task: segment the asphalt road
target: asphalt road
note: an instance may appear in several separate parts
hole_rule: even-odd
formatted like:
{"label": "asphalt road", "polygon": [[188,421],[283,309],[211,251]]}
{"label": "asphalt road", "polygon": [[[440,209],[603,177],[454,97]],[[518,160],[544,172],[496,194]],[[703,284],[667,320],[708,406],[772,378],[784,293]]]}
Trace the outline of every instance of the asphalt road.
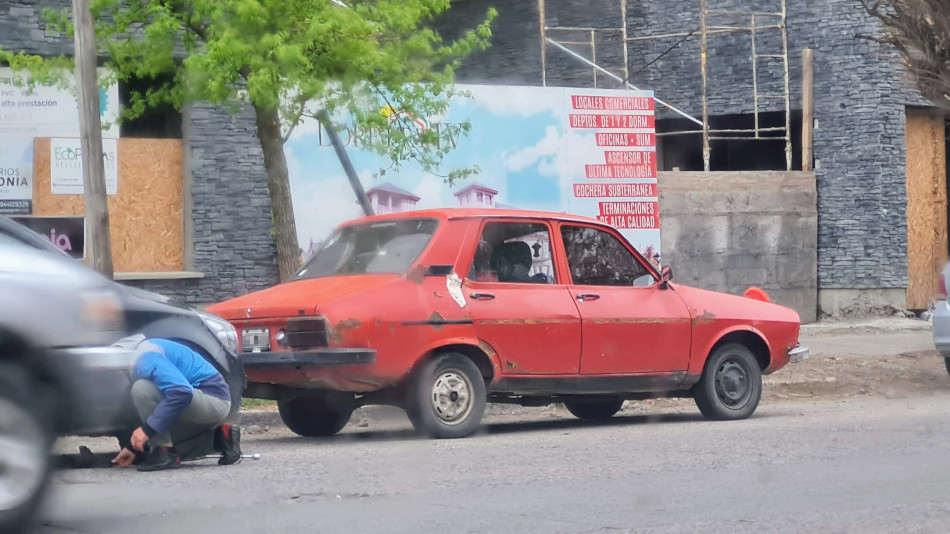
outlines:
{"label": "asphalt road", "polygon": [[755,417],[738,423],[707,422],[691,410],[661,416],[620,416],[605,424],[593,425],[539,411],[537,416],[487,425],[485,434],[467,440],[431,441],[412,438],[407,424],[393,423],[393,430],[350,432],[319,442],[283,435],[246,439],[244,448],[264,458],[229,467],[193,464],[172,472],[146,474],[116,469],[71,470],[59,475],[38,532],[152,533],[187,532],[261,533],[266,532],[705,532],[710,531],[789,532],[947,532],[950,528],[950,392],[942,395],[896,401],[885,399],[763,405]]}
{"label": "asphalt road", "polygon": [[[521,533],[602,532],[950,532],[950,378],[936,356],[893,357],[932,347],[929,331],[900,328],[873,331],[813,329],[803,336],[813,349],[812,363],[770,377],[763,402],[753,419],[729,423],[704,421],[690,399],[627,406],[622,414],[605,423],[591,424],[575,420],[562,409],[493,410],[482,434],[465,440],[432,441],[415,438],[404,416],[371,418],[362,426],[358,417],[340,436],[325,440],[299,439],[280,426],[244,439],[244,451],[260,453],[263,459],[223,468],[212,463],[190,464],[172,472],[145,474],[115,468],[70,470],[58,473],[37,532],[146,533],[387,532],[517,532]],[[902,377],[914,382],[886,397],[844,388],[853,379],[891,383]],[[802,383],[800,393],[816,392],[810,399],[788,393],[799,379],[818,380],[826,390]],[[108,450],[116,444],[109,441],[93,443],[93,450]],[[889,363],[885,367],[863,366],[867,359]],[[88,440],[65,443],[66,450]]]}

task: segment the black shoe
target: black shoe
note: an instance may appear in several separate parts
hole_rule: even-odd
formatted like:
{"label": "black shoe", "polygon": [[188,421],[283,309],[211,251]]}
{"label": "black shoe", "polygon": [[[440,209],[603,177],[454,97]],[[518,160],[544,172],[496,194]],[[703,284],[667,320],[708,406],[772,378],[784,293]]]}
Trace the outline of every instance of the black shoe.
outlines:
{"label": "black shoe", "polygon": [[180,458],[176,450],[172,447],[158,447],[149,452],[145,460],[136,466],[137,470],[141,472],[151,472],[169,469],[176,468],[180,465]]}
{"label": "black shoe", "polygon": [[214,449],[222,454],[218,462],[219,465],[231,465],[240,462],[242,458],[242,454],[240,444],[240,427],[227,423],[215,428],[214,437]]}

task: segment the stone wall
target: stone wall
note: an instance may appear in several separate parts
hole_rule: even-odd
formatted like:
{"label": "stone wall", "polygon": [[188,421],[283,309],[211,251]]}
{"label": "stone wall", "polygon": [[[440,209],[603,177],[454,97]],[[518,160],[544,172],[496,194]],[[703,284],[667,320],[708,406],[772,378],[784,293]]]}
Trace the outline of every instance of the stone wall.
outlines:
{"label": "stone wall", "polygon": [[814,173],[757,172],[731,173],[672,172],[660,173],[659,182],[663,262],[674,268],[675,281],[701,288],[740,295],[751,286],[763,287],[774,302],[796,309],[804,322],[815,322],[818,309],[818,285],[816,267],[818,224],[815,178]]}
{"label": "stone wall", "polygon": [[[199,304],[215,302],[268,287],[278,281],[275,243],[271,236],[270,204],[260,146],[257,139],[253,113],[247,110],[233,116],[228,110],[197,103],[185,114],[183,127],[186,151],[186,185],[191,184],[191,220],[186,221],[186,259],[191,259],[186,268],[202,274],[203,278],[159,280],[124,280],[125,283]],[[69,0],[1,0],[0,5],[0,48],[44,55],[72,54],[73,42],[48,32],[42,14],[44,7],[62,8],[70,6]]]}
{"label": "stone wall", "polygon": [[[793,107],[800,109],[800,53],[805,47],[815,50],[815,151],[818,194],[818,275],[821,288],[902,288],[907,286],[904,106],[927,104],[900,79],[894,54],[856,35],[876,32],[877,27],[854,0],[787,1],[790,66],[790,79]],[[541,84],[539,18],[536,0],[497,3],[486,0],[469,0],[453,4],[452,20],[443,23],[444,27],[469,27],[478,22],[489,5],[495,4],[500,14],[494,29],[494,47],[473,57],[459,71],[459,80],[475,83]],[[698,33],[647,68],[643,68],[678,41],[675,37],[630,45],[631,83],[656,91],[658,96],[696,116],[701,116],[701,88]],[[747,113],[752,109],[751,42],[748,36],[717,36],[709,39],[710,111],[712,115]],[[670,0],[663,2],[628,2],[630,37],[692,31],[699,28],[698,3],[694,0]],[[618,0],[547,0],[547,25],[607,27],[620,25]],[[564,53],[549,46],[547,57],[548,85],[592,86],[592,71]],[[709,0],[709,9],[778,11],[778,0]],[[598,45],[598,63],[617,71],[622,67],[622,49],[615,39],[604,38]],[[784,82],[781,68],[768,68],[765,60],[759,69],[760,93],[781,94]],[[756,42],[759,54],[781,51],[777,31],[762,30]],[[739,24],[735,18],[719,17],[710,22],[722,25]],[[562,32],[562,39],[581,41],[590,37]],[[760,110],[781,110],[779,101],[761,105]],[[599,87],[616,87],[616,83],[601,77]],[[574,47],[578,52],[589,56],[589,49]],[[660,110],[660,118],[672,116]]]}
{"label": "stone wall", "polygon": [[[907,286],[904,106],[926,103],[900,80],[892,53],[855,35],[877,30],[854,0],[788,1],[792,99],[800,94],[800,51],[807,46],[815,50],[816,116],[815,149],[818,202],[818,282],[822,289],[895,289]],[[252,119],[246,114],[233,118],[199,107],[189,122],[195,144],[193,177],[195,245],[195,268],[207,275],[205,280],[142,283],[199,301],[224,298],[277,280],[269,236],[270,225],[256,143],[251,134]],[[480,22],[491,5],[500,12],[494,28],[494,47],[473,56],[458,72],[460,82],[539,85],[541,80],[539,22],[536,0],[460,0],[438,24],[447,38]],[[700,115],[699,39],[695,35],[648,68],[642,68],[668,49],[677,39],[651,41],[631,47],[631,80],[694,115]],[[710,39],[711,114],[748,113],[752,102],[748,38],[718,37]],[[67,0],[6,0],[0,4],[0,47],[46,54],[69,52],[72,42],[47,34],[41,15],[43,6],[68,6]],[[699,28],[696,0],[668,0],[664,2],[629,2],[628,16],[632,36],[688,31]],[[548,0],[548,25],[619,26],[618,0]],[[592,71],[565,54],[548,48],[548,84],[553,85],[592,86]],[[598,45],[598,62],[616,71],[623,63],[616,37],[603,37]],[[709,0],[711,9],[774,10],[777,0]],[[762,92],[781,92],[781,70],[763,68],[759,73]],[[775,33],[762,32],[757,43],[761,52],[776,50]],[[617,86],[601,77],[600,87]],[[230,233],[238,228],[250,232],[241,236]],[[715,22],[729,24],[728,17]]]}

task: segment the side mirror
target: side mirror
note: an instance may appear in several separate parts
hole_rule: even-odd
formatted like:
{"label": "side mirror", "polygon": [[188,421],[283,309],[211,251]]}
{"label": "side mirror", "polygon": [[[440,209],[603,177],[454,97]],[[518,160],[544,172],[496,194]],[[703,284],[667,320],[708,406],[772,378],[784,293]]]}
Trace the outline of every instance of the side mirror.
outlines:
{"label": "side mirror", "polygon": [[662,268],[661,272],[661,276],[660,289],[669,289],[669,283],[673,278],[673,272],[671,267],[667,265]]}

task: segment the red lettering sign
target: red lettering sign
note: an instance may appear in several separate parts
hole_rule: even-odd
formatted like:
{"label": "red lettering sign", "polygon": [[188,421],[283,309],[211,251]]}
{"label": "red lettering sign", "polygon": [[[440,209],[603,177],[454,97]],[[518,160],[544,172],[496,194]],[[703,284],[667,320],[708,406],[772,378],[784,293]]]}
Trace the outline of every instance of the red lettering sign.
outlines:
{"label": "red lettering sign", "polygon": [[621,115],[599,114],[569,114],[570,126],[573,128],[596,129],[655,129],[655,117],[652,115],[639,115],[625,114]]}
{"label": "red lettering sign", "polygon": [[596,142],[597,146],[606,147],[656,147],[656,138],[655,134],[649,133],[630,133],[620,132],[614,133],[606,132],[596,133]]}
{"label": "red lettering sign", "polygon": [[657,174],[657,163],[654,157],[649,163],[628,165],[613,165],[609,164],[585,165],[586,178],[594,179],[633,179],[656,178]]}
{"label": "red lettering sign", "polygon": [[656,198],[658,195],[656,182],[639,183],[602,184],[590,183],[577,183],[573,184],[574,197],[579,198]]}

